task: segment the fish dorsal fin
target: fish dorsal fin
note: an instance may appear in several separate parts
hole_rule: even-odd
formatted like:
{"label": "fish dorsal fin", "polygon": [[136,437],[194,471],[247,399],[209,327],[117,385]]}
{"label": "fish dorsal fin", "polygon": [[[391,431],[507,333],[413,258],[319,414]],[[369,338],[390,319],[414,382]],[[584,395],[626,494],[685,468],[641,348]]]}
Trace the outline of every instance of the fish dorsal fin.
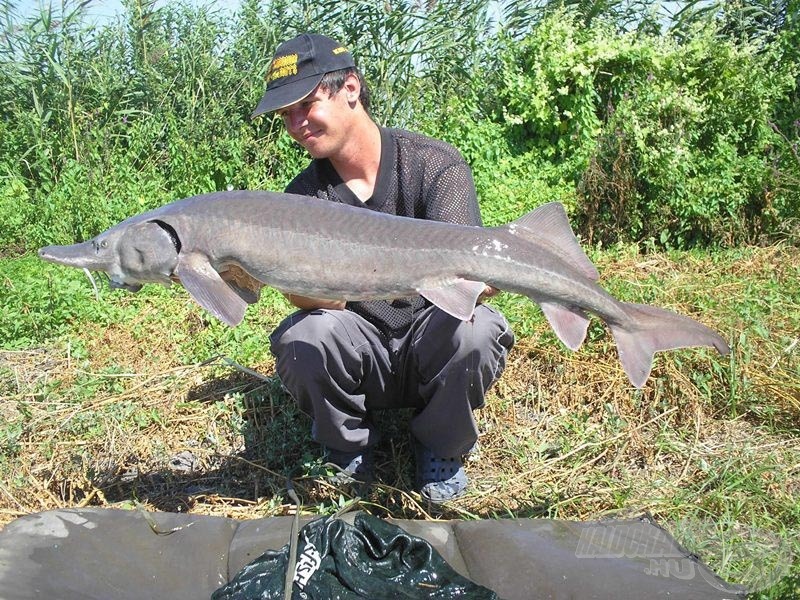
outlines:
{"label": "fish dorsal fin", "polygon": [[466,322],[471,319],[479,296],[486,288],[486,283],[460,279],[456,283],[444,287],[419,289],[420,294],[443,311]]}
{"label": "fish dorsal fin", "polygon": [[198,304],[216,317],[230,326],[235,326],[242,321],[247,305],[245,301],[226,283],[212,266],[206,256],[198,252],[183,253],[179,254],[179,261],[175,273],[183,285]]}
{"label": "fish dorsal fin", "polygon": [[557,202],[551,202],[537,208],[514,221],[504,226],[512,234],[521,237],[546,248],[565,261],[591,280],[597,280],[599,275],[596,269],[584,252],[572,230],[565,210],[562,204]]}

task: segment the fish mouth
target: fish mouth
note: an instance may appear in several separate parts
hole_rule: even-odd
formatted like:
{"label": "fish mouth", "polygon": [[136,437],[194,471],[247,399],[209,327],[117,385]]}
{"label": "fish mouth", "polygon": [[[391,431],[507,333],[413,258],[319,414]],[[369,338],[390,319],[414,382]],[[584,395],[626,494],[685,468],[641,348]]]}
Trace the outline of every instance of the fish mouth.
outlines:
{"label": "fish mouth", "polygon": [[117,281],[109,278],[109,287],[113,289],[123,289],[130,292],[135,293],[139,292],[143,288],[142,284],[130,284]]}

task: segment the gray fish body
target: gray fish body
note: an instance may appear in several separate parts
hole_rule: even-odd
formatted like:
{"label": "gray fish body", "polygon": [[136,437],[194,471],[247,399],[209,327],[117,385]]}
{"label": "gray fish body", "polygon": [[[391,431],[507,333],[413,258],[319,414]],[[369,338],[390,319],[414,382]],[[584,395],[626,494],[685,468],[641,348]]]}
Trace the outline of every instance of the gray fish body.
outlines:
{"label": "gray fish body", "polygon": [[457,318],[468,320],[485,285],[528,296],[540,305],[559,338],[574,350],[584,341],[590,312],[596,314],[608,324],[617,342],[624,369],[635,386],[641,387],[649,375],[654,351],[703,344],[727,353],[728,346],[717,333],[691,319],[653,307],[620,302],[597,285],[597,271],[582,251],[560,204],[550,203],[505,226],[486,228],[399,217],[300,196],[267,192],[241,191],[213,193],[179,200],[158,209],[132,217],[83,244],[42,248],[39,254],[44,260],[108,273],[113,286],[135,290],[149,281],[167,284],[177,277],[199,304],[230,325],[240,323],[248,303],[256,302],[261,285],[268,285],[285,292],[320,298],[349,300],[388,299],[421,295]]}

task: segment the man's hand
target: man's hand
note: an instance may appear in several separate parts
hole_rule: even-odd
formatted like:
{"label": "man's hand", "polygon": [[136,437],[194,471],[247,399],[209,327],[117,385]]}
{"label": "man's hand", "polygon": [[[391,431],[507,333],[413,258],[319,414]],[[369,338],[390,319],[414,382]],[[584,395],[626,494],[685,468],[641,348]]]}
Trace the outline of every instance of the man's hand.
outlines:
{"label": "man's hand", "polygon": [[496,295],[501,291],[499,289],[492,286],[487,285],[484,290],[480,295],[477,300],[477,304],[480,304],[487,299]]}
{"label": "man's hand", "polygon": [[[323,299],[303,296],[298,294],[284,293],[284,295],[291,304],[299,309],[309,311],[318,309],[339,310],[345,310],[346,301],[339,300]],[[481,303],[485,300],[498,294],[500,290],[492,286],[487,285],[484,290],[477,299],[477,304]]]}
{"label": "man's hand", "polygon": [[288,293],[283,294],[291,304],[302,310],[310,311],[319,309],[338,310],[344,310],[346,302],[342,300],[334,300],[314,298]]}

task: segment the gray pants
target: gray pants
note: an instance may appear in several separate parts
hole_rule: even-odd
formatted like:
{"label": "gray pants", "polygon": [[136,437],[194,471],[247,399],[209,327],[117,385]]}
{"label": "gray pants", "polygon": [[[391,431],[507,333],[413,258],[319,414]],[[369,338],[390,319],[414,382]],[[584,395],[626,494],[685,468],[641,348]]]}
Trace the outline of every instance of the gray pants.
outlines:
{"label": "gray pants", "polygon": [[407,334],[400,338],[388,339],[370,322],[348,310],[298,311],[283,321],[271,336],[271,349],[276,358],[276,368],[282,382],[302,410],[313,418],[312,435],[319,443],[339,451],[356,451],[374,444],[380,436],[368,417],[371,410],[410,407],[418,409],[411,422],[411,433],[438,456],[449,457],[467,452],[477,440],[477,430],[472,411],[483,406],[485,393],[503,371],[507,353],[514,343],[513,335],[504,317],[489,305],[477,305],[473,321],[463,322],[432,306],[418,316]]}

